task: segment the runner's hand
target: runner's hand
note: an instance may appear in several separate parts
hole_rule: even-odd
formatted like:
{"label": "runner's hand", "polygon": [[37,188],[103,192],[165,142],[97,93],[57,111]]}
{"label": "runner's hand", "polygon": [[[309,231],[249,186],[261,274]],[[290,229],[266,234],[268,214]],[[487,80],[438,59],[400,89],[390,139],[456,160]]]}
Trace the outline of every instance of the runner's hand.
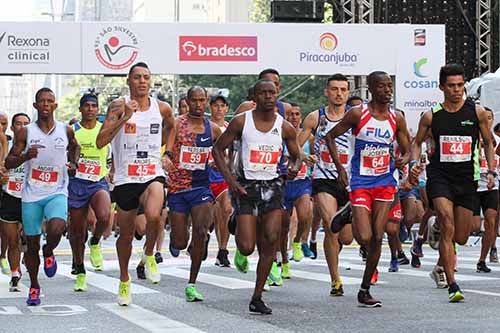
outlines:
{"label": "runner's hand", "polygon": [[25,156],[26,160],[30,160],[37,157],[38,155],[38,149],[39,145],[35,144],[30,146],[25,154]]}
{"label": "runner's hand", "polygon": [[137,101],[133,100],[131,100],[125,104],[124,117],[126,117],[127,120],[131,118],[134,112],[135,112],[139,109],[139,105]]}
{"label": "runner's hand", "polygon": [[69,162],[66,164],[68,169],[68,174],[71,176],[75,176],[77,168],[77,164],[74,162]]}
{"label": "runner's hand", "polygon": [[236,181],[229,184],[229,185],[231,192],[238,197],[242,197],[247,195],[247,191],[237,182]]}
{"label": "runner's hand", "polygon": [[349,182],[346,170],[342,167],[339,169],[338,170],[338,179],[340,182],[344,187],[348,186]]}
{"label": "runner's hand", "polygon": [[412,186],[417,186],[419,182],[419,176],[423,169],[423,168],[420,164],[416,164],[412,166],[410,170],[409,177],[410,184],[414,185]]}
{"label": "runner's hand", "polygon": [[167,172],[172,172],[175,170],[174,166],[172,162],[168,156],[164,156],[161,160],[162,164],[162,168]]}
{"label": "runner's hand", "polygon": [[2,165],[0,168],[0,184],[7,184],[9,179],[9,171]]}
{"label": "runner's hand", "polygon": [[492,190],[495,186],[495,178],[492,174],[488,173],[487,177],[488,185],[487,183],[488,190]]}
{"label": "runner's hand", "polygon": [[318,162],[317,156],[315,155],[308,155],[303,157],[303,162],[305,162],[307,166],[312,167]]}

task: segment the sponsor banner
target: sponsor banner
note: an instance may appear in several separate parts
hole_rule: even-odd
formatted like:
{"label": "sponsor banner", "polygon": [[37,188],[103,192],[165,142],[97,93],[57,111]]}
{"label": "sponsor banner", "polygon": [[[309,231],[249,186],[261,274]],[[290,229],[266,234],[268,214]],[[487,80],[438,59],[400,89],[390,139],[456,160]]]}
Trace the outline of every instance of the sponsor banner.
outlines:
{"label": "sponsor banner", "polygon": [[244,62],[248,61],[255,62],[258,60],[257,51],[257,36],[179,36],[179,61],[224,61],[229,62],[233,61],[240,62]]}
{"label": "sponsor banner", "polygon": [[443,100],[442,92],[439,89],[439,68],[445,64],[445,31],[444,26],[428,25],[407,25],[402,27],[399,31],[400,35],[398,42],[398,50],[397,55],[395,100],[397,108],[404,110],[408,126],[411,132],[415,134],[418,128],[418,124],[421,113],[430,110],[430,108]]}

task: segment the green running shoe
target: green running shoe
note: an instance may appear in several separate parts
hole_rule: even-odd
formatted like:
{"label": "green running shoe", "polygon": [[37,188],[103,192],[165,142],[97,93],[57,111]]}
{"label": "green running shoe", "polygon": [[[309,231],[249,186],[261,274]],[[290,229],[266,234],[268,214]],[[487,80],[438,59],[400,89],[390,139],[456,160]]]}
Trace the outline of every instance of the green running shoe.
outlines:
{"label": "green running shoe", "polygon": [[100,242],[99,244],[91,245],[90,240],[89,238],[88,244],[90,251],[90,261],[92,265],[96,271],[102,271],[103,269],[103,259]]}
{"label": "green running shoe", "polygon": [[8,263],[7,259],[3,258],[1,259],[0,260],[0,265],[2,273],[2,274],[6,275],[10,275],[11,274],[10,269],[9,263]]}
{"label": "green running shoe", "polygon": [[118,300],[118,304],[121,306],[126,306],[130,305],[132,300],[130,292],[131,278],[130,280],[130,276],[128,280],[129,281],[125,282],[120,281],[119,286]]}
{"label": "green running shoe", "polygon": [[272,286],[281,286],[283,285],[283,281],[280,273],[278,267],[277,263],[274,260],[270,271],[270,272],[268,276],[268,283],[271,282],[269,285]]}
{"label": "green running shoe", "polygon": [[289,261],[288,263],[284,264],[282,264],[281,277],[283,279],[289,279],[291,278],[291,274],[290,271],[291,265]]}
{"label": "green running shoe", "polygon": [[300,242],[298,243],[293,242],[293,260],[297,262],[299,262],[304,258],[304,254],[302,250],[302,245]]}
{"label": "green running shoe", "polygon": [[186,300],[189,302],[203,301],[205,299],[204,298],[197,290],[195,284],[188,284],[185,289]]}
{"label": "green running shoe", "polygon": [[77,292],[82,292],[87,291],[86,273],[80,273],[78,274],[77,275],[76,280],[74,286],[74,291]]}
{"label": "green running shoe", "polygon": [[460,289],[457,289],[459,290],[452,292],[454,291],[449,290],[449,302],[452,303],[456,303],[461,301],[465,298]]}
{"label": "green running shoe", "polygon": [[235,265],[238,271],[242,273],[247,273],[249,269],[249,265],[248,258],[240,253],[240,252],[237,248],[234,259]]}

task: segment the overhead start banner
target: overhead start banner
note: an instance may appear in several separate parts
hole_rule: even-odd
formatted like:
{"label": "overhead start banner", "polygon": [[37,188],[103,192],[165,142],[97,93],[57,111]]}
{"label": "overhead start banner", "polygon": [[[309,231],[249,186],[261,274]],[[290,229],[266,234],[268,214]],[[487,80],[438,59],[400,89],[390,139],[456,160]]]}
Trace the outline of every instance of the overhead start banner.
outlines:
{"label": "overhead start banner", "polygon": [[382,70],[396,76],[396,105],[412,114],[426,110],[439,99],[440,94],[437,88],[438,69],[445,63],[445,25],[366,24],[234,24],[94,22],[54,23],[11,23],[1,22],[0,27],[0,74],[40,73],[71,74],[125,74],[133,63],[140,61],[146,61],[154,74],[255,74],[268,67],[276,68],[283,74],[310,75],[324,75],[340,72],[346,75],[365,75],[375,70]]}

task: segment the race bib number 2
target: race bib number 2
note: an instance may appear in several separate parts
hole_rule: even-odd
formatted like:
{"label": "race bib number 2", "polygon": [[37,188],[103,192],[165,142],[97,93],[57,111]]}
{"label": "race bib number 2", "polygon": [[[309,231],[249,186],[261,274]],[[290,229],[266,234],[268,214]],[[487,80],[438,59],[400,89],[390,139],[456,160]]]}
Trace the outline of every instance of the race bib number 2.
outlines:
{"label": "race bib number 2", "polygon": [[390,160],[389,147],[375,147],[373,148],[369,147],[361,150],[361,156],[360,175],[365,176],[379,176],[390,172]]}
{"label": "race bib number 2", "polygon": [[472,137],[468,136],[440,136],[439,140],[440,142],[440,162],[454,162],[452,163],[470,161],[472,156]]}

